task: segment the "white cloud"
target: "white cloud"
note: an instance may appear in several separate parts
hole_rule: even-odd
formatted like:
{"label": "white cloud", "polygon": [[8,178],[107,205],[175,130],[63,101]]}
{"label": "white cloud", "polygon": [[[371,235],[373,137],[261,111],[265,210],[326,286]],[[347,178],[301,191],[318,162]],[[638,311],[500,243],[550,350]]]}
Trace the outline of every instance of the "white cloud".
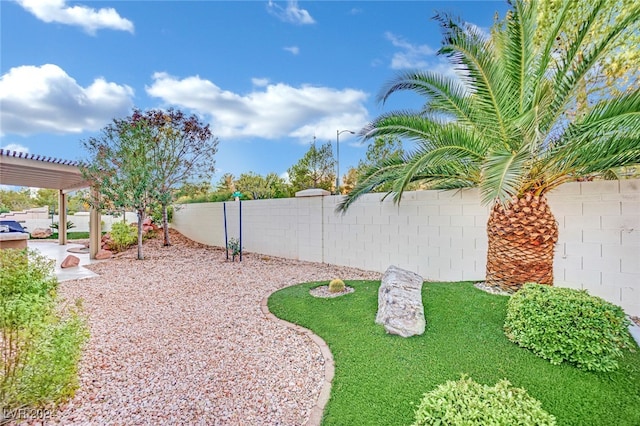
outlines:
{"label": "white cloud", "polygon": [[391,63],[391,68],[396,70],[405,69],[426,68],[429,64],[428,59],[434,58],[436,51],[427,45],[415,45],[390,32],[386,32],[385,36],[392,44],[394,46],[401,49],[393,55]]}
{"label": "white cloud", "polygon": [[109,29],[126,31],[134,33],[134,24],[130,21],[121,17],[115,9],[111,8],[94,9],[89,7],[80,5],[70,6],[66,4],[66,0],[17,0],[18,4],[41,20],[48,23],[52,22],[82,27],[88,34],[94,35],[98,29]]}
{"label": "white cloud", "polygon": [[264,87],[268,85],[269,83],[269,79],[267,78],[252,78],[252,80],[251,80],[253,85],[259,87]]}
{"label": "white cloud", "polygon": [[148,95],[162,99],[166,104],[182,107],[211,117],[212,127],[216,136],[226,138],[257,137],[267,139],[276,139],[284,137],[294,137],[307,144],[315,134],[319,140],[332,140],[335,136],[336,129],[350,129],[359,130],[368,120],[367,109],[363,106],[368,95],[360,90],[350,89],[339,90],[331,88],[306,85],[294,87],[281,83],[268,85],[246,94],[239,94],[224,90],[208,80],[195,76],[179,79],[164,73],[154,73],[152,85],[145,88]]}
{"label": "white cloud", "polygon": [[10,143],[1,147],[3,149],[7,151],[21,152],[25,153],[29,153],[29,148],[19,144],[14,143]]}
{"label": "white cloud", "polygon": [[41,66],[23,66],[12,68],[0,78],[0,134],[12,133],[26,135],[42,132],[65,133],[77,133],[88,130],[98,130],[114,118],[128,114],[133,105],[133,91],[130,87],[108,82],[103,78],[96,78],[90,86],[82,87],[57,65],[46,64]]}
{"label": "white cloud", "polygon": [[294,55],[298,55],[300,51],[300,50],[298,46],[288,46],[290,47],[285,47],[283,48],[284,50],[289,52],[293,54]]}
{"label": "white cloud", "polygon": [[282,21],[300,25],[310,24],[314,24],[315,20],[311,16],[307,10],[299,8],[297,0],[288,0],[286,8],[284,8],[273,1],[269,0],[267,7],[267,10],[273,15],[277,17]]}

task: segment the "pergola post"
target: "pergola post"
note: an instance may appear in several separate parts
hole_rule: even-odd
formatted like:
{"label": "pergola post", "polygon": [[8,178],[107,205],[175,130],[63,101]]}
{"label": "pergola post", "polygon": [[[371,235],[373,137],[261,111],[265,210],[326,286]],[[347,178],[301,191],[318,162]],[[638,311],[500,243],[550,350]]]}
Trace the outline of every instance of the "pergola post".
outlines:
{"label": "pergola post", "polygon": [[[95,206],[91,206],[90,212],[89,235],[89,245],[90,259],[95,259],[98,252],[100,248],[101,238],[101,223],[100,212]],[[94,199],[97,199],[97,193],[92,187],[91,190],[94,194],[93,195]]]}
{"label": "pergola post", "polygon": [[58,239],[59,245],[65,245],[67,242],[67,226],[66,228],[67,220],[67,198],[65,193],[61,188],[58,195],[58,205],[59,217],[58,232],[59,236]]}

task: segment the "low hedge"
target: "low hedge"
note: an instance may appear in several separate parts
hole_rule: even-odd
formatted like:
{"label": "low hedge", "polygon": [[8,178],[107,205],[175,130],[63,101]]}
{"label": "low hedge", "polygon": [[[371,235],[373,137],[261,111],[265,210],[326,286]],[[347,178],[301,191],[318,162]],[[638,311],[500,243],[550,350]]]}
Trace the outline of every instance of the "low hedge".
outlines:
{"label": "low hedge", "polygon": [[512,387],[508,380],[501,380],[493,387],[477,383],[471,379],[463,376],[459,381],[447,381],[432,391],[425,394],[415,413],[415,421],[412,426],[440,425],[465,426],[519,425],[526,426],[551,426],[556,424],[555,417],[543,410],[540,402],[527,394],[526,390]]}
{"label": "low hedge", "polygon": [[528,283],[512,296],[508,303],[504,328],[506,336],[512,341],[523,347],[531,350],[537,355],[557,365],[565,361],[575,364],[578,368],[589,371],[612,371],[618,368],[617,358],[622,357],[622,350],[632,345],[628,329],[629,322],[621,308],[598,297],[589,295],[586,291]]}

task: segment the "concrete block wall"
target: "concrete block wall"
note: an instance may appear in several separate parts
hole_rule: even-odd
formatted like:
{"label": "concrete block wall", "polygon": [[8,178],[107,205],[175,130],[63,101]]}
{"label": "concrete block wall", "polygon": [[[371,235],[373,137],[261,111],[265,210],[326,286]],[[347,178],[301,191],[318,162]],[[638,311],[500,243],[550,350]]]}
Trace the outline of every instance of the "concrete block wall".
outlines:
{"label": "concrete block wall", "polygon": [[[48,229],[53,222],[59,223],[59,216],[54,214],[53,219],[47,213],[44,216],[19,219],[22,225],[27,227],[27,231],[32,231],[38,228],[44,229]],[[75,226],[68,231],[72,232],[89,232],[89,228],[90,212],[78,212],[73,215],[68,215],[67,220],[72,222]],[[112,224],[117,222],[122,221],[122,216],[115,217],[108,215],[101,215],[101,221],[104,222],[103,231],[110,231]],[[137,223],[137,217],[135,213],[131,212],[126,212],[126,219],[127,223]],[[9,220],[19,220],[17,219],[6,219]]]}
{"label": "concrete block wall", "polygon": [[587,290],[590,294],[601,297],[620,306],[629,314],[640,316],[640,180],[624,180],[622,181],[600,181],[565,184],[549,194],[548,199],[559,226],[559,238],[554,260],[554,281],[556,285]]}
{"label": "concrete block wall", "polygon": [[[450,281],[465,280],[482,280],[485,274],[487,245],[486,226],[490,208],[481,205],[478,189],[457,191],[418,191],[405,193],[399,206],[389,198],[381,202],[382,194],[369,194],[358,200],[345,214],[335,213],[341,196],[314,196],[284,199],[245,201],[242,205],[244,250],[275,256],[349,266],[382,272],[392,264],[415,271],[428,280]],[[623,307],[628,314],[640,316],[640,180],[569,183],[551,192],[548,197],[552,210],[559,224],[559,240],[556,251],[554,270],[556,285],[583,289]],[[224,247],[223,203],[186,204],[174,213],[174,227],[188,237],[206,244]],[[237,237],[239,226],[239,203],[226,202],[229,237]]]}
{"label": "concrete block wall", "polygon": [[490,209],[480,206],[478,190],[456,191],[418,191],[405,193],[399,205],[394,203],[389,197],[381,202],[382,194],[368,194],[356,202],[344,215],[334,213],[341,197],[325,197],[324,225],[325,262],[383,272],[392,264],[415,271],[428,280],[451,281],[483,279],[485,272],[487,243],[486,224]]}

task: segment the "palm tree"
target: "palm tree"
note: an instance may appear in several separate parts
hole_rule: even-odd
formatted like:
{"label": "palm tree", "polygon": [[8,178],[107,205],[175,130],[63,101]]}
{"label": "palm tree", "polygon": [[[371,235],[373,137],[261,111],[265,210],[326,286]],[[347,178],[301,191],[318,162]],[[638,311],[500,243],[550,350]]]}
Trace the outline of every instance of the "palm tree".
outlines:
{"label": "palm tree", "polygon": [[[576,102],[579,83],[627,26],[637,25],[640,8],[636,5],[626,18],[611,26],[596,40],[587,37],[603,6],[603,1],[595,2],[582,22],[566,23],[571,1],[566,1],[551,27],[536,29],[537,0],[514,0],[506,17],[493,28],[491,36],[487,36],[476,27],[444,15],[436,15],[444,36],[439,54],[446,56],[456,70],[457,78],[431,72],[407,72],[397,75],[380,93],[379,100],[384,103],[391,94],[405,90],[412,91],[427,98],[421,111],[396,111],[379,116],[359,133],[365,140],[392,135],[416,141],[415,151],[400,158],[390,158],[369,168],[361,180],[337,208],[343,212],[362,195],[385,183],[391,183],[394,200],[399,202],[405,189],[414,181],[433,189],[479,187],[483,203],[492,205],[487,227],[488,245],[486,280],[490,285],[513,291],[526,282],[553,284],[553,255],[558,236],[557,224],[547,202],[546,193],[564,183],[619,167],[640,163],[640,92],[636,90],[621,96],[604,98],[586,113],[580,116],[565,114]],[[560,29],[571,23],[579,29],[572,38]],[[543,30],[542,42],[533,44],[535,30]]]}

